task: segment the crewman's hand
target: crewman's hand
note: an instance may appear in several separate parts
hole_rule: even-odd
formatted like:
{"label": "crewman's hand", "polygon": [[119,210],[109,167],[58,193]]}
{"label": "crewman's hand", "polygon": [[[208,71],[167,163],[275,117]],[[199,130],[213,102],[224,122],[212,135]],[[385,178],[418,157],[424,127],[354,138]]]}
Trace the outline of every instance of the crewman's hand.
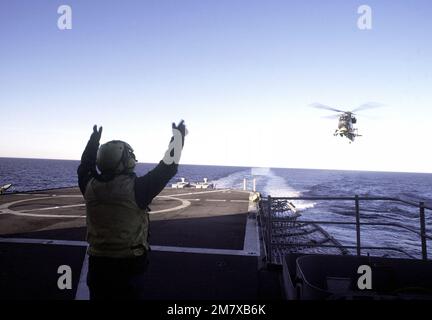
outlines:
{"label": "crewman's hand", "polygon": [[100,129],[98,131],[97,126],[98,125],[94,125],[93,130],[93,132],[90,138],[90,140],[94,141],[95,142],[99,143],[101,137],[102,131],[102,126],[98,128]]}
{"label": "crewman's hand", "polygon": [[182,119],[176,127],[175,123],[172,123],[172,128],[173,130],[176,129],[179,131],[182,137],[182,146],[184,146],[184,143],[185,137],[188,133],[188,131],[184,123],[184,119],[183,121]]}
{"label": "crewman's hand", "polygon": [[178,165],[180,158],[183,146],[184,146],[184,139],[188,132],[184,123],[184,120],[181,120],[177,126],[175,123],[172,123],[172,129],[173,135],[171,139],[167,150],[163,159],[162,160],[166,165],[170,165],[174,163]]}
{"label": "crewman's hand", "polygon": [[183,139],[184,139],[184,138],[187,134],[188,133],[186,127],[184,123],[184,120],[181,120],[179,124],[176,127],[175,123],[172,123],[172,128],[174,129],[178,129],[182,135]]}

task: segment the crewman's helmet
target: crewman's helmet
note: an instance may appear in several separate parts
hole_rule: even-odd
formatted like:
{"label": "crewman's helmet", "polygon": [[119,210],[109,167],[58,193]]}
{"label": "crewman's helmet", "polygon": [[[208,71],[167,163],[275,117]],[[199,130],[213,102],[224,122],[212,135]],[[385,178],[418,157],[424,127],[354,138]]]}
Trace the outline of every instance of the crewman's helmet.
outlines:
{"label": "crewman's helmet", "polygon": [[118,174],[132,172],[135,167],[137,161],[132,148],[128,143],[121,141],[117,140],[113,140],[106,143],[100,146],[97,153],[96,164],[98,169],[103,173]]}

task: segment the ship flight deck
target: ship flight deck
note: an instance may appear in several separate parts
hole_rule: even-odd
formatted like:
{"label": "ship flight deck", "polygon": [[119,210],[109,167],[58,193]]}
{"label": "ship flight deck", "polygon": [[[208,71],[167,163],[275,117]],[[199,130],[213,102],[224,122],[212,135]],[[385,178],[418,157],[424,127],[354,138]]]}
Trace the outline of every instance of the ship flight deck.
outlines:
{"label": "ship flight deck", "polygon": [[[150,221],[150,263],[146,276],[146,300],[235,299],[282,299],[280,275],[262,268],[262,258],[255,204],[249,200],[250,192],[228,189],[201,190],[197,189],[170,189],[166,188],[151,204]],[[0,299],[88,299],[88,290],[85,282],[87,269],[85,204],[78,188],[66,188],[23,193],[13,193],[0,196]],[[72,273],[72,289],[58,289],[57,282],[60,276],[57,269],[62,265],[70,266]]]}

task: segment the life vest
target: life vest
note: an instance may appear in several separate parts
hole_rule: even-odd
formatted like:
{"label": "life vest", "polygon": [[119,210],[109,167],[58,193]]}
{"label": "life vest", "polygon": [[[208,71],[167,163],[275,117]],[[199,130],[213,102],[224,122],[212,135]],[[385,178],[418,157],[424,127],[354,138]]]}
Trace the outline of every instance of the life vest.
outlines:
{"label": "life vest", "polygon": [[88,254],[94,256],[101,256],[118,258],[138,256],[142,255],[149,249],[148,238],[149,219],[148,210],[139,208],[135,200],[135,175],[122,174],[115,177],[109,181],[100,181],[94,178],[89,181],[84,196],[86,202],[87,218],[87,240],[89,244]]}

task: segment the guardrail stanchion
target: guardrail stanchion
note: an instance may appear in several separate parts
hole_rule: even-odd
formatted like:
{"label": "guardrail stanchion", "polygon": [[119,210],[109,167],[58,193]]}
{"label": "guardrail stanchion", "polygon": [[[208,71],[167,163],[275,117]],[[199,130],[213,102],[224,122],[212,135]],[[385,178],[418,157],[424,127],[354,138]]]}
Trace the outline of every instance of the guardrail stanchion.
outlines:
{"label": "guardrail stanchion", "polygon": [[268,249],[267,251],[268,259],[267,259],[270,264],[272,261],[272,216],[272,199],[270,195],[268,197],[268,206],[267,229],[267,234],[268,246],[267,244]]}
{"label": "guardrail stanchion", "polygon": [[421,242],[422,254],[422,258],[423,260],[427,260],[427,246],[426,237],[425,218],[425,204],[424,202],[420,202],[420,226]]}
{"label": "guardrail stanchion", "polygon": [[359,201],[359,197],[357,194],[355,197],[356,224],[356,242],[357,252],[357,256],[360,256],[361,254],[361,245],[360,240],[361,242],[360,235],[360,216]]}

